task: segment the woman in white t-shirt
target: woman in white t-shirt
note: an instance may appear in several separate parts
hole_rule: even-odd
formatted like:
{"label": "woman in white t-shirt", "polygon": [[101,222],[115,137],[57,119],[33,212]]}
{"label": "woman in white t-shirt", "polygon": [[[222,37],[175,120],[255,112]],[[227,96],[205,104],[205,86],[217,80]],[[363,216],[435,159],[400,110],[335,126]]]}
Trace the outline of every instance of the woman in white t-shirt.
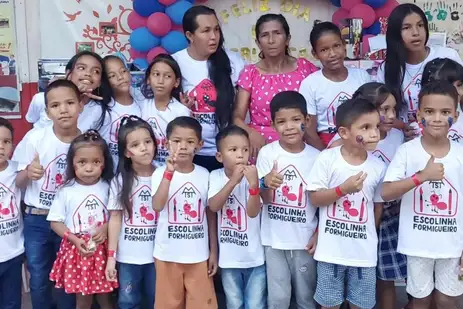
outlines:
{"label": "woman in white t-shirt", "polygon": [[410,3],[406,3],[398,6],[394,9],[389,17],[386,37],[387,47],[387,53],[385,61],[380,66],[377,75],[377,80],[386,84],[392,89],[402,89],[399,93],[399,100],[400,120],[413,126],[404,125],[404,132],[407,137],[411,137],[415,136],[416,120],[416,112],[418,108],[418,95],[421,88],[421,81],[424,67],[430,61],[436,58],[448,58],[462,64],[462,62],[457,52],[451,48],[432,46],[426,46],[429,36],[428,21],[425,14],[417,5]]}
{"label": "woman in white t-shirt", "polygon": [[[158,215],[151,207],[151,176],[156,168],[151,164],[156,154],[155,136],[149,124],[139,117],[123,117],[119,131],[119,166],[118,171],[111,184],[108,206],[110,217],[108,229],[108,259],[106,267],[106,276],[108,280],[113,281],[119,279],[120,288],[118,298],[118,309],[140,308],[143,298],[150,309],[154,307],[155,282],[156,278],[153,254]],[[118,277],[116,271],[116,260],[118,264]]]}
{"label": "woman in white t-shirt", "polygon": [[190,99],[188,105],[191,109],[193,116],[202,124],[202,138],[205,144],[195,157],[194,163],[206,168],[210,171],[222,167],[215,157],[216,150],[215,137],[218,131],[228,125],[231,121],[232,110],[235,94],[235,88],[240,72],[245,64],[243,60],[238,54],[225,50],[223,34],[215,11],[208,7],[199,5],[189,8],[183,18],[183,28],[187,39],[189,43],[188,47],[172,55],[179,65],[182,71],[182,84]]}

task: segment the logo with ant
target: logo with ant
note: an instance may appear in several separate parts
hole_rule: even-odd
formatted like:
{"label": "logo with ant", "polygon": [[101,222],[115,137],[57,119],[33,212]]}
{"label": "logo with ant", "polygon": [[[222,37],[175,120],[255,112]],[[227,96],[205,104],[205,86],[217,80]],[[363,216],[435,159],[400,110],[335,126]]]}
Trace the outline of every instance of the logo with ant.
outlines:
{"label": "logo with ant", "polygon": [[46,166],[45,171],[43,176],[45,180],[42,185],[42,191],[46,192],[55,193],[60,186],[64,183],[64,177],[67,164],[66,158],[66,154],[61,154],[54,159]]}
{"label": "logo with ant", "polygon": [[426,182],[414,189],[414,199],[413,201],[415,214],[431,217],[456,217],[458,210],[458,201],[459,197],[458,192],[448,180],[445,178],[440,181],[432,181]]}
{"label": "logo with ant", "polygon": [[156,117],[150,117],[146,120],[150,125],[152,128],[156,138],[156,142],[159,149],[163,150],[167,150],[167,140],[162,128],[159,123]]}
{"label": "logo with ant", "polygon": [[407,102],[408,108],[409,113],[416,113],[416,112],[418,108],[418,95],[421,88],[421,83],[422,75],[423,74],[419,73],[412,79],[408,85],[404,90],[404,98]]}
{"label": "logo with ant", "polygon": [[204,79],[194,88],[190,91],[189,96],[194,99],[194,103],[191,109],[192,109],[193,113],[211,113],[215,112],[215,106],[217,98],[217,94],[216,89],[212,81],[208,79]]}
{"label": "logo with ant", "polygon": [[279,171],[279,174],[283,175],[283,184],[276,190],[273,193],[272,203],[270,204],[286,207],[301,208],[305,208],[307,203],[307,195],[305,190],[306,186],[306,183],[301,174],[298,170],[294,165],[289,165]]}
{"label": "logo with ant", "polygon": [[111,123],[110,132],[110,141],[113,143],[118,143],[118,135],[122,118],[125,117],[130,116],[127,114],[123,114],[125,115],[122,115],[116,119]]}
{"label": "logo with ant", "polygon": [[146,185],[142,185],[131,195],[130,200],[132,203],[132,211],[131,216],[125,216],[125,222],[127,226],[136,227],[154,227],[157,225],[159,214],[152,209],[151,192],[151,188]]}
{"label": "logo with ant", "polygon": [[0,222],[4,222],[16,219],[19,215],[20,211],[16,203],[16,198],[14,193],[6,186],[2,183],[0,183]]}
{"label": "logo with ant", "polygon": [[191,182],[187,182],[182,186],[172,195],[167,204],[168,208],[168,215],[169,223],[174,224],[186,225],[193,224],[202,224],[204,217],[204,201],[201,196],[200,192]]}
{"label": "logo with ant", "polygon": [[231,194],[228,198],[226,204],[224,208],[221,212],[221,229],[235,230],[241,232],[245,232],[247,229],[247,216],[246,209],[235,195]]}
{"label": "logo with ant", "polygon": [[331,219],[344,222],[365,224],[368,220],[368,206],[369,200],[361,190],[360,192],[353,194],[344,196],[336,201],[331,205],[327,209],[327,216]]}
{"label": "logo with ant", "polygon": [[75,231],[79,233],[86,232],[93,228],[96,228],[106,223],[109,218],[108,212],[106,206],[96,195],[90,194],[85,198],[75,210],[72,216],[73,225]]}
{"label": "logo with ant", "polygon": [[338,107],[343,103],[351,98],[351,97],[352,96],[345,92],[340,92],[333,100],[329,105],[326,111],[326,118],[329,126],[332,127],[336,127],[336,112]]}

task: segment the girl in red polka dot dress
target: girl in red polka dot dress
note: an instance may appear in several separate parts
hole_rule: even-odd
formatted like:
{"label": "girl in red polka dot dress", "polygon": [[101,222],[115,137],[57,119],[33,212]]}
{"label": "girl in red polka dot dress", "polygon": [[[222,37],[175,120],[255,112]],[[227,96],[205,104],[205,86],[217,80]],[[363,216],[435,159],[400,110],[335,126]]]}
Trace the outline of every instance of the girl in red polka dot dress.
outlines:
{"label": "girl in red polka dot dress", "polygon": [[107,227],[109,214],[106,207],[109,193],[109,184],[113,175],[113,162],[107,144],[96,131],[91,130],[77,137],[71,144],[67,155],[66,182],[57,192],[49,213],[47,220],[51,222],[51,228],[63,239],[50,275],[50,280],[55,281],[57,288],[64,288],[67,294],[76,294],[77,308],[82,309],[91,309],[94,293],[102,309],[108,309],[112,307],[108,293],[112,292],[118,285],[117,281],[112,282],[107,281],[105,275],[107,256]]}

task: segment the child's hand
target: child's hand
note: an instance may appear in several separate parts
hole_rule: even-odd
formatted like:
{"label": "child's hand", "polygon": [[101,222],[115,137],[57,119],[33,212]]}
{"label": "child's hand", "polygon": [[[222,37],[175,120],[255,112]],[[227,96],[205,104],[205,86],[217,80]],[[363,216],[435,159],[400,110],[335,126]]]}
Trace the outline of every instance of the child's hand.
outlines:
{"label": "child's hand", "polygon": [[250,188],[257,188],[258,186],[258,175],[257,168],[253,165],[249,165],[244,167],[244,175],[246,178],[249,184]]}
{"label": "child's hand", "polygon": [[240,183],[244,175],[245,167],[244,165],[237,165],[233,171],[233,173],[231,177],[231,181],[236,185]]}
{"label": "child's hand", "polygon": [[305,248],[307,252],[311,255],[314,255],[318,242],[318,232],[317,232],[313,234],[308,243],[306,247]]}
{"label": "child's hand", "polygon": [[[172,147],[170,147],[170,153],[168,157],[166,159],[166,170],[170,172],[174,172],[176,168],[177,153],[178,149],[178,148],[174,151],[173,152]],[[170,141],[169,144],[170,145],[171,145]]]}
{"label": "child's hand", "polygon": [[209,277],[213,277],[217,272],[218,268],[218,258],[216,253],[211,252],[208,261],[208,273]]}
{"label": "child's hand", "polygon": [[89,88],[89,86],[85,84],[80,84],[78,87],[78,88],[82,95],[87,97],[91,99],[98,100],[98,101],[103,100],[103,97],[95,95],[91,92],[93,92],[93,89]]}
{"label": "child's hand", "polygon": [[182,93],[181,91],[180,96],[180,103],[181,103],[188,108],[191,109],[196,100],[195,98],[189,96],[188,93],[189,92]]}
{"label": "child's hand", "polygon": [[38,153],[36,153],[32,161],[27,167],[27,177],[31,180],[38,180],[42,178],[44,174],[44,170],[42,164],[41,166],[40,161]]}
{"label": "child's hand", "polygon": [[346,194],[350,194],[358,192],[362,190],[363,188],[363,183],[367,176],[367,172],[359,172],[359,173],[355,175],[350,177],[342,184],[340,186],[342,193]]}
{"label": "child's hand", "polygon": [[419,171],[420,180],[421,182],[430,181],[435,181],[442,180],[444,177],[444,167],[442,163],[435,163],[435,158],[433,154],[431,154],[431,156],[426,165],[424,169],[420,172]]}
{"label": "child's hand", "polygon": [[87,243],[84,239],[75,237],[77,238],[73,241],[73,243],[76,247],[78,250],[80,255],[84,257],[87,257],[93,255],[94,252],[87,249]]}
{"label": "child's hand", "polygon": [[264,182],[267,187],[273,190],[274,190],[278,189],[283,182],[283,176],[278,173],[278,170],[277,161],[274,161],[274,165],[270,173],[268,174],[264,177]]}
{"label": "child's hand", "polygon": [[117,274],[116,265],[116,261],[113,257],[109,257],[107,261],[107,263],[105,273],[106,279],[111,282],[113,282],[117,281]]}
{"label": "child's hand", "polygon": [[97,228],[96,233],[93,235],[92,240],[98,245],[104,242],[107,238],[108,223],[107,225],[107,223]]}

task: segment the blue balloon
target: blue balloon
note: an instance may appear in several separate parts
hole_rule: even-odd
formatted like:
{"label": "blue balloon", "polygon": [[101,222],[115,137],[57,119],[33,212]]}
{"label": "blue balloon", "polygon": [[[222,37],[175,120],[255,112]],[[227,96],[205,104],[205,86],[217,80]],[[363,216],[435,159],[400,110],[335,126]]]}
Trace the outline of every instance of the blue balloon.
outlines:
{"label": "blue balloon", "polygon": [[148,68],[149,64],[147,60],[147,59],[142,58],[138,58],[133,61],[133,65],[137,67],[140,70],[146,70]]}
{"label": "blue balloon", "polygon": [[178,31],[171,31],[165,36],[161,39],[161,46],[170,54],[172,54],[185,48],[188,46],[188,42],[186,39],[184,34]]}
{"label": "blue balloon", "polygon": [[194,3],[195,0],[187,0],[188,2],[193,3]]}
{"label": "blue balloon", "polygon": [[140,16],[147,17],[156,12],[164,12],[165,10],[165,6],[161,5],[157,0],[134,0],[133,3],[133,7],[136,13],[138,13]]}
{"label": "blue balloon", "polygon": [[370,6],[374,9],[380,8],[386,4],[387,0],[364,0],[364,4],[366,4]]}
{"label": "blue balloon", "polygon": [[129,40],[131,47],[138,51],[143,52],[147,52],[151,50],[153,48],[159,46],[160,42],[160,39],[152,34],[146,27],[140,27],[142,28],[135,29],[131,34]]}
{"label": "blue balloon", "polygon": [[337,7],[341,7],[341,0],[330,0],[332,4],[333,5]]}
{"label": "blue balloon", "polygon": [[381,25],[379,21],[376,21],[374,24],[369,27],[365,29],[365,33],[367,34],[376,35],[380,34],[381,30]]}
{"label": "blue balloon", "polygon": [[192,7],[193,5],[189,2],[185,0],[180,0],[166,8],[165,12],[171,19],[175,24],[180,25],[182,24],[183,17],[186,11]]}

